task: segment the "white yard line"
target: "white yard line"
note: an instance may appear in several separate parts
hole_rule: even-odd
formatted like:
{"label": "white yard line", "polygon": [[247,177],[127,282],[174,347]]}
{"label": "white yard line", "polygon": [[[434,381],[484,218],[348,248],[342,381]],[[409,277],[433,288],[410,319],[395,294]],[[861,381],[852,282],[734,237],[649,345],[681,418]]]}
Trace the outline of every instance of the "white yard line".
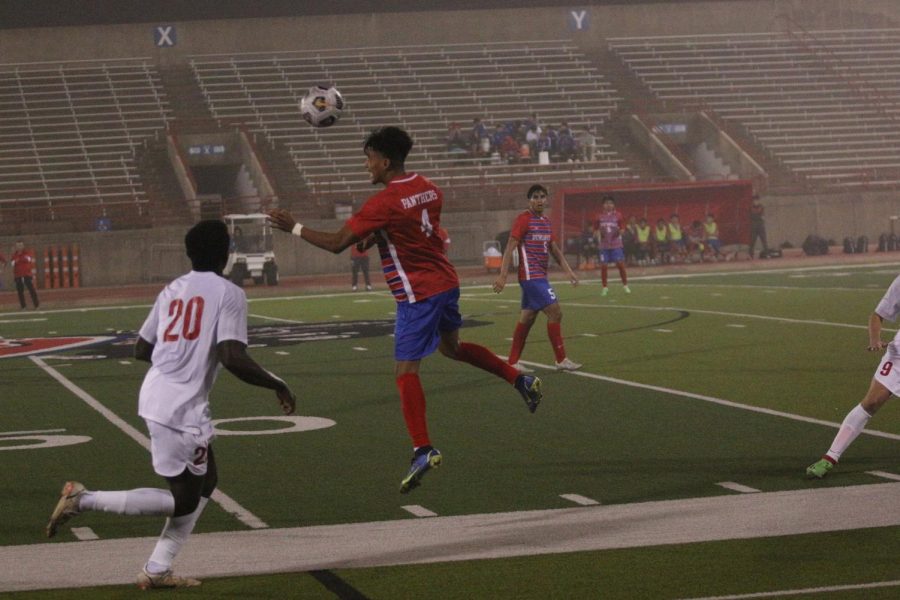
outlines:
{"label": "white yard line", "polygon": [[[596,374],[580,370],[566,372],[570,375],[589,378],[635,388],[644,389],[703,401],[719,405],[813,424],[822,425],[833,428],[840,428],[841,424],[824,420],[752,405],[748,405],[715,397],[675,389]],[[863,429],[862,434],[900,441],[900,435],[891,433],[868,429]],[[550,365],[529,361],[522,360],[521,363],[527,366],[555,371],[555,365]]]}
{"label": "white yard line", "polygon": [[683,600],[747,600],[761,598],[774,598],[784,596],[797,596],[813,594],[833,593],[835,592],[859,590],[895,587],[900,586],[900,580],[846,585],[819,587],[814,588],[792,589],[764,592],[718,596],[696,597]]}
{"label": "white yard line", "polygon": [[[150,450],[150,440],[143,434],[106,407],[92,396],[38,357],[31,355],[30,360],[64,387],[100,414],[120,430],[148,451]],[[239,520],[250,528],[259,529],[268,527],[268,525],[219,489],[215,490],[211,499],[216,502],[227,512],[232,514]]]}
{"label": "white yard line", "polygon": [[579,505],[584,506],[593,506],[601,504],[596,500],[577,494],[569,494],[561,494],[560,497],[564,499],[572,502]]}
{"label": "white yard line", "polygon": [[[629,504],[438,517],[283,529],[195,534],[178,560],[178,573],[201,578],[283,572],[372,567],[525,556],[806,534],[900,525],[900,482],[751,494],[729,494],[720,496]],[[69,543],[47,543],[0,547],[0,564],[15,565],[15,569],[0,569],[0,592],[24,590],[130,584],[156,537]],[[810,519],[811,514],[829,514],[829,519]]]}
{"label": "white yard line", "polygon": [[881,478],[897,481],[900,481],[900,475],[895,474],[882,471],[870,471],[866,473]]}
{"label": "white yard line", "polygon": [[71,531],[79,541],[91,541],[100,539],[98,535],[89,527],[72,527]]}
{"label": "white yard line", "polygon": [[426,508],[419,505],[405,505],[401,507],[402,509],[417,517],[423,518],[434,517],[438,516],[438,514]]}
{"label": "white yard line", "polygon": [[305,322],[300,320],[295,320],[277,317],[273,317],[256,314],[251,313],[247,316],[263,320],[275,321],[280,322],[296,324],[305,324]]}
{"label": "white yard line", "polygon": [[742,493],[759,493],[761,490],[754,488],[741,484],[734,482],[720,482],[715,484],[725,489]]}

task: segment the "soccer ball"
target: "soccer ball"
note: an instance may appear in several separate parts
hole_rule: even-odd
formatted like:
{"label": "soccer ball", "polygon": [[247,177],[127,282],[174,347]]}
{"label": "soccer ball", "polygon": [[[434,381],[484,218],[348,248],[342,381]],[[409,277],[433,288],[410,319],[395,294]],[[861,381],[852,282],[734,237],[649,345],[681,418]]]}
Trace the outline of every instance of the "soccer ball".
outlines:
{"label": "soccer ball", "polygon": [[312,87],[302,99],[300,105],[301,116],[311,125],[320,128],[328,127],[336,123],[340,116],[344,106],[344,102],[342,96],[338,90],[332,86],[317,85]]}

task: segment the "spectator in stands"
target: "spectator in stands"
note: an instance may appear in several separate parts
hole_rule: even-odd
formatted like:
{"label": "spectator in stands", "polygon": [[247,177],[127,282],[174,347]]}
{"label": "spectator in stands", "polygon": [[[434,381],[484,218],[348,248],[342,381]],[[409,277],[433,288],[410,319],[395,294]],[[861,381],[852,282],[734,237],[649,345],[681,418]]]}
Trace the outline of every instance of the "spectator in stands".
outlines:
{"label": "spectator in stands", "polygon": [[500,153],[503,143],[503,141],[507,134],[505,130],[503,125],[498,123],[495,127],[495,129],[491,136],[491,151],[494,152]]}
{"label": "spectator in stands", "polygon": [[750,211],[750,237],[749,254],[752,260],[757,239],[761,241],[762,249],[760,253],[760,258],[766,257],[768,253],[767,239],[764,218],[764,208],[758,195],[753,195]]}
{"label": "spectator in stands", "polygon": [[532,113],[531,117],[524,122],[527,129],[535,128],[539,137],[542,132],[542,128],[539,121],[537,113]]}
{"label": "spectator in stands", "polygon": [[28,289],[33,305],[36,310],[39,306],[39,300],[33,282],[34,272],[36,267],[36,263],[33,251],[26,248],[23,241],[19,240],[15,242],[15,248],[10,261],[13,265],[15,283],[21,308],[26,309],[26,302],[23,290]]}
{"label": "spectator in stands", "polygon": [[577,142],[568,127],[565,127],[565,129],[561,129],[558,140],[558,148],[559,160],[563,162],[572,162],[577,158],[578,154]]}
{"label": "spectator in stands", "polygon": [[472,148],[472,155],[478,157],[487,156],[490,151],[490,143],[487,129],[480,118],[476,116],[473,120],[473,124],[471,132]]}
{"label": "spectator in stands", "polygon": [[549,162],[549,157],[552,150],[552,143],[548,132],[545,131],[540,134],[536,148],[538,159],[541,152],[546,152]]}
{"label": "spectator in stands", "polygon": [[520,145],[512,135],[508,133],[506,133],[503,139],[499,150],[501,158],[508,163],[513,163],[518,162],[520,154]]}
{"label": "spectator in stands", "polygon": [[589,129],[584,129],[576,135],[576,141],[580,151],[580,160],[587,161],[592,161],[595,159],[597,144],[597,139]]}
{"label": "spectator in stands", "polygon": [[532,156],[537,156],[537,148],[540,135],[537,129],[537,126],[533,125],[527,130],[525,138],[526,142],[529,146]]}
{"label": "spectator in stands", "polygon": [[653,255],[652,260],[659,264],[664,264],[670,262],[671,258],[669,251],[669,232],[667,223],[664,218],[659,218],[657,222],[652,236],[653,248]]}
{"label": "spectator in stands", "polygon": [[553,127],[548,127],[547,132],[550,142],[550,151],[551,161],[557,160],[555,159],[558,158],[559,146],[558,142],[559,138],[557,131]]}
{"label": "spectator in stands", "polygon": [[469,145],[459,124],[454,122],[449,126],[447,138],[447,146],[448,154],[455,157],[464,156],[468,154],[468,147]]}

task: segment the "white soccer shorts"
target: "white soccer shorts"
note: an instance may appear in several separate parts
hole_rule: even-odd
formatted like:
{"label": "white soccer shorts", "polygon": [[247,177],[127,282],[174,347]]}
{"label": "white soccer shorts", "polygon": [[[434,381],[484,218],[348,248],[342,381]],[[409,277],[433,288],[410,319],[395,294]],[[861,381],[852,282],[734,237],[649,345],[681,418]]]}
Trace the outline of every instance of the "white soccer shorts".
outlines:
{"label": "white soccer shorts", "polygon": [[207,471],[208,455],[208,448],[214,437],[213,429],[211,425],[205,428],[192,428],[191,432],[179,431],[147,419],[146,423],[150,434],[152,463],[155,472],[164,477],[174,477],[179,475],[187,468],[192,474],[200,476],[205,475]]}
{"label": "white soccer shorts", "polygon": [[895,395],[900,396],[900,354],[895,353],[890,346],[882,358],[875,372],[874,378]]}

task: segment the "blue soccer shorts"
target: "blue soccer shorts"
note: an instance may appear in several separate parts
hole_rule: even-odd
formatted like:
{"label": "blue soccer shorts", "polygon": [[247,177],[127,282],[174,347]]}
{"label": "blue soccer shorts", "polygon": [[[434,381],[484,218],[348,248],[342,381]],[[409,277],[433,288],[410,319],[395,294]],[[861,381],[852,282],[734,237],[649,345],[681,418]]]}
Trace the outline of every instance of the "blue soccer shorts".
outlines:
{"label": "blue soccer shorts", "polygon": [[519,282],[522,292],[521,308],[524,310],[530,310],[539,311],[552,304],[557,302],[557,297],[548,280],[544,278],[539,279],[525,280]]}
{"label": "blue soccer shorts", "polygon": [[397,304],[397,318],[395,326],[395,360],[400,361],[420,360],[433,353],[439,345],[441,333],[458,330],[462,324],[462,318],[459,312],[458,302],[460,293],[457,287],[415,303],[401,302]]}
{"label": "blue soccer shorts", "polygon": [[623,262],[625,259],[623,248],[615,248],[611,249],[599,249],[599,259],[601,263],[610,263]]}

